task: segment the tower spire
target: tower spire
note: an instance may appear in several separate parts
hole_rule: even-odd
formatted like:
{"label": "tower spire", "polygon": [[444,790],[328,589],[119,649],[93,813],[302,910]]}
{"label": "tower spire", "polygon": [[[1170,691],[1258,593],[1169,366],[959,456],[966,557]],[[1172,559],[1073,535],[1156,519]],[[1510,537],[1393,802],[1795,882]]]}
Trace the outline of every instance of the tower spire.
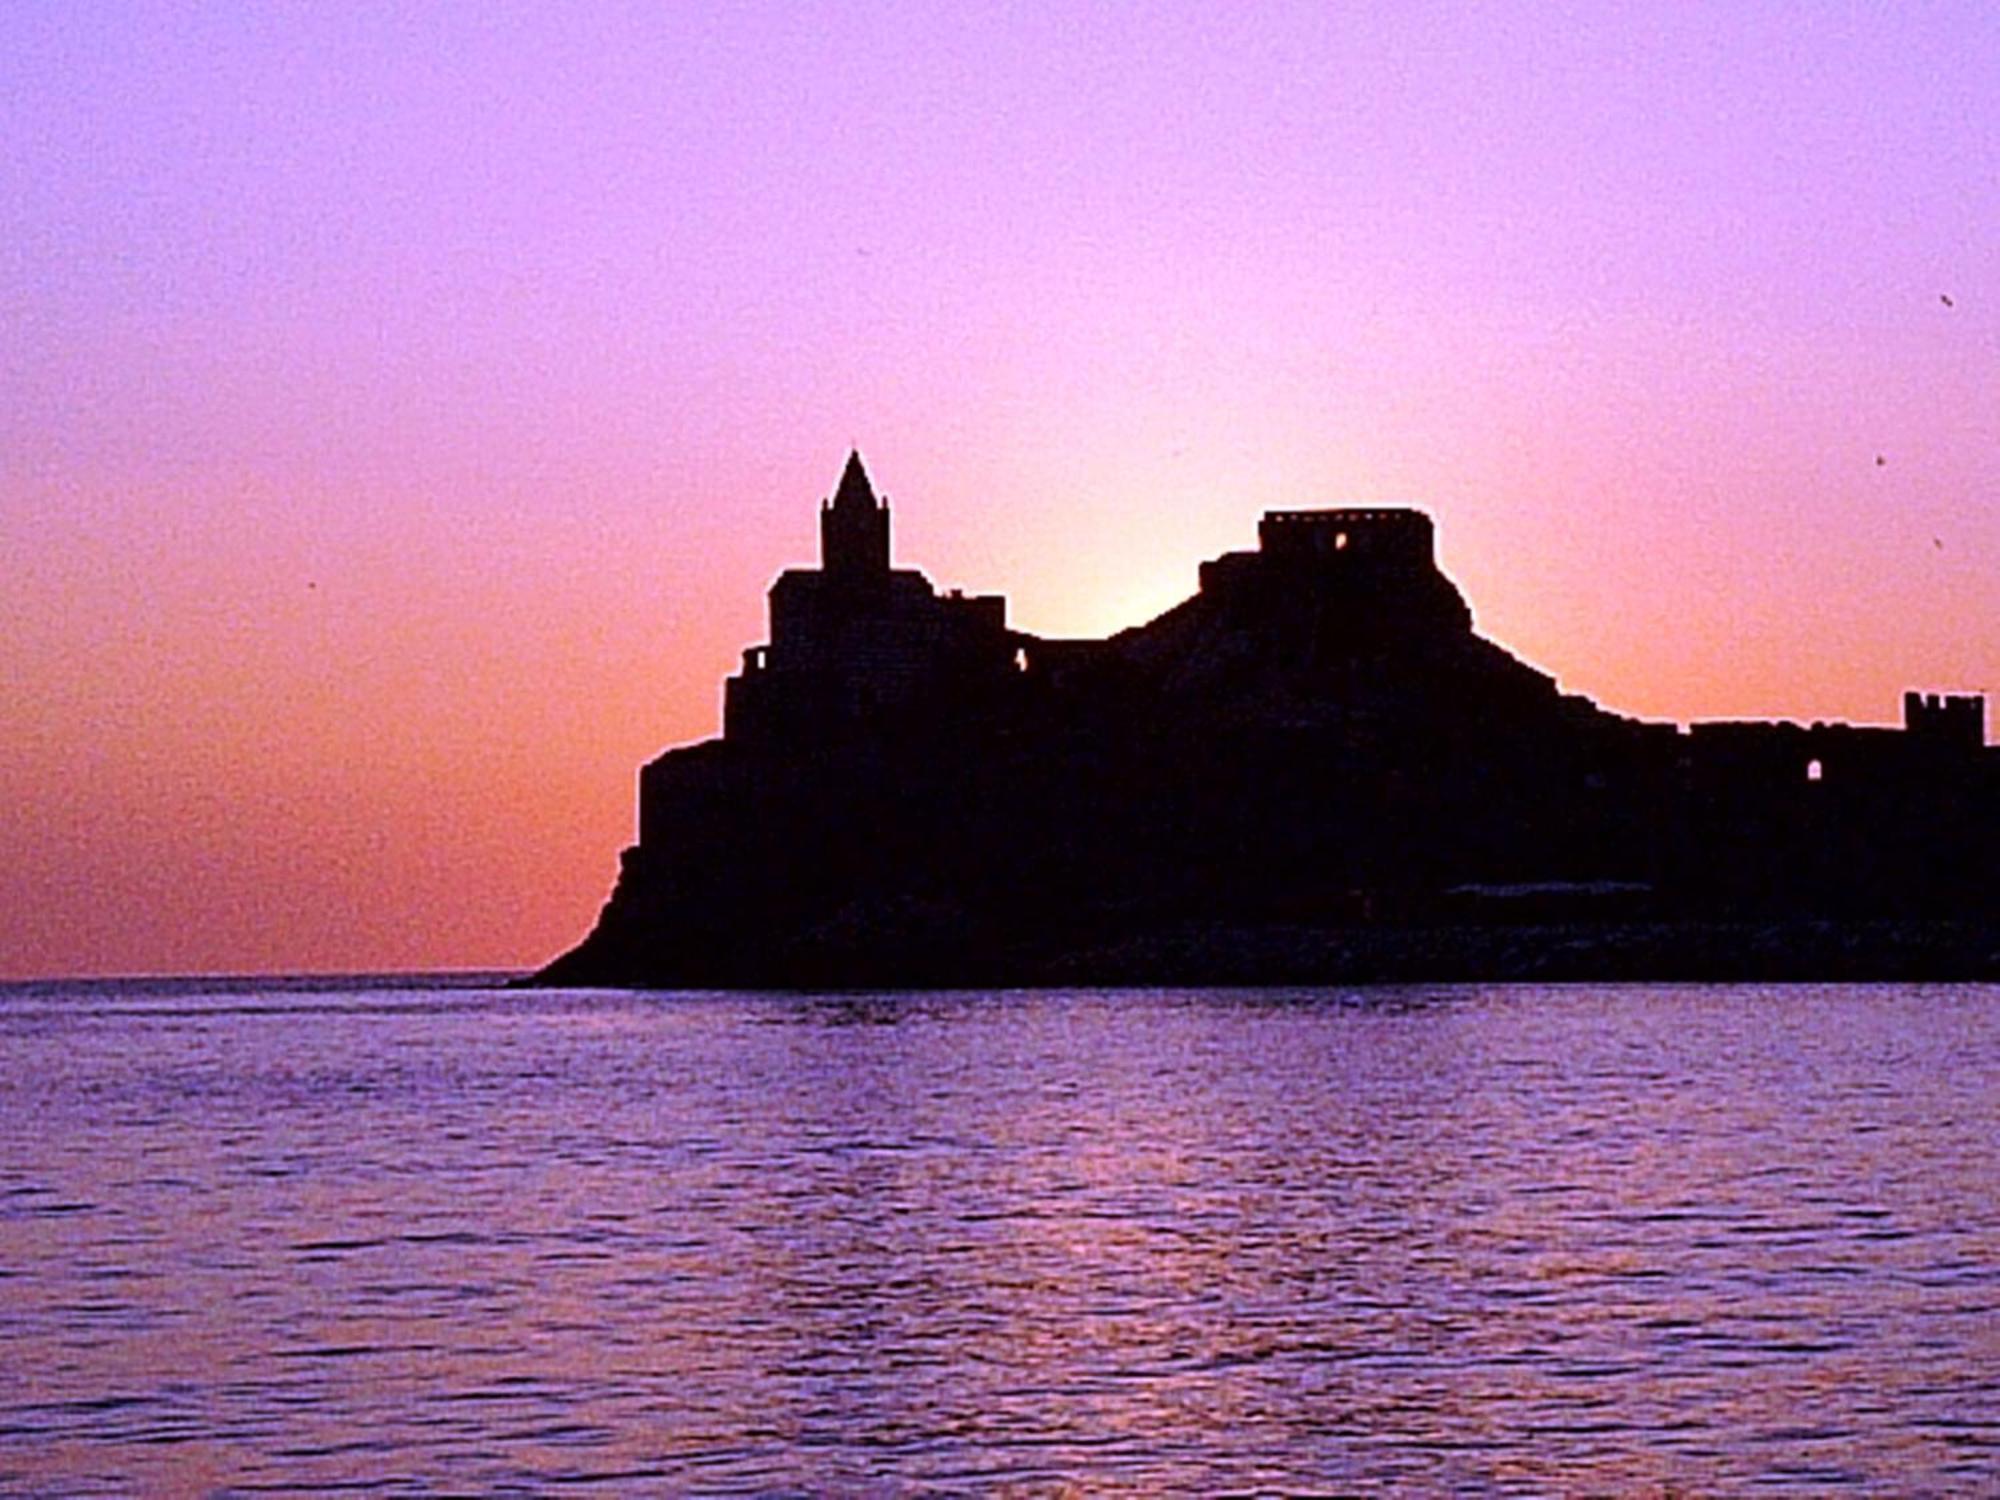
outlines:
{"label": "tower spire", "polygon": [[822,569],[830,576],[849,580],[886,579],[889,572],[889,513],[887,505],[875,495],[857,448],[851,450],[833,496],[821,506]]}
{"label": "tower spire", "polygon": [[872,510],[877,508],[877,500],[857,447],[850,450],[833,498],[833,505],[837,510],[860,506]]}

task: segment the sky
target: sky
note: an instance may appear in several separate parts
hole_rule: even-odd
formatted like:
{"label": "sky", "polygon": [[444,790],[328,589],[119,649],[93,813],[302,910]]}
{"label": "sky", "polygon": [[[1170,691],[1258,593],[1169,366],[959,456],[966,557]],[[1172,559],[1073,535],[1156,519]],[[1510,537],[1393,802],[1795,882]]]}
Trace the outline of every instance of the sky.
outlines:
{"label": "sky", "polygon": [[894,509],[897,559],[944,585],[1007,594],[1013,625],[1052,635],[1108,634],[1191,593],[1200,560],[1251,544],[1263,509],[1382,503],[1422,505],[1482,633],[1616,711],[1679,722],[1731,716],[1894,722],[1904,688],[2000,689],[2000,7],[1964,4],[733,5],[10,3],[0,19],[0,977],[532,966],[587,931],[633,832],[637,766],[718,729],[722,678],[764,633],[764,591],[780,568],[814,560],[816,509],[855,444]]}

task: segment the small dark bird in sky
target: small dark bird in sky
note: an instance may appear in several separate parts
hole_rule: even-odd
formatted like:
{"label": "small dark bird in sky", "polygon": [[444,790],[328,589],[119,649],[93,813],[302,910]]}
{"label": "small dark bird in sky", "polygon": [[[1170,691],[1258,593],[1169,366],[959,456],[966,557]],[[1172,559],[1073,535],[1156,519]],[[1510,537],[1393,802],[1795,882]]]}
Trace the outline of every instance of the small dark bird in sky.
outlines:
{"label": "small dark bird in sky", "polygon": [[1879,467],[1887,464],[1886,456],[1878,453],[1875,458],[1875,465]]}
{"label": "small dark bird in sky", "polygon": [[1934,536],[1933,541],[1935,549],[1942,550],[1943,545],[1941,539]]}
{"label": "small dark bird in sky", "polygon": [[1947,307],[1954,307],[1955,303],[1950,295],[1940,293],[1940,302]]}
{"label": "small dark bird in sky", "polygon": [[308,589],[316,589],[317,586],[316,581],[309,581],[307,585]]}

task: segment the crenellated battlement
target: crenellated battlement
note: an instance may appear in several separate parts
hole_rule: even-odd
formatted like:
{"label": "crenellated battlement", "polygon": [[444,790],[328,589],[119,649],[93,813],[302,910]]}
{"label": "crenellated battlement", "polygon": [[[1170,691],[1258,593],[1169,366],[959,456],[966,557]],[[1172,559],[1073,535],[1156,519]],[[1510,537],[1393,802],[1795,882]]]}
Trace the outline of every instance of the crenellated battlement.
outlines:
{"label": "crenellated battlement", "polygon": [[1200,592],[1211,599],[1266,600],[1281,597],[1318,599],[1320,607],[1336,611],[1347,634],[1370,633],[1405,642],[1469,633],[1473,621],[1463,598],[1435,564],[1433,523],[1427,513],[1411,508],[1374,507],[1268,511],[1258,523],[1258,550],[1233,552],[1200,564]]}
{"label": "crenellated battlement", "polygon": [[1428,568],[1434,566],[1434,530],[1429,515],[1409,507],[1266,511],[1258,526],[1259,549],[1269,556],[1285,558],[1308,556],[1320,559],[1371,563],[1400,568]]}
{"label": "crenellated battlement", "polygon": [[1928,743],[1962,749],[1977,749],[1985,743],[1985,699],[1983,694],[1954,695],[1913,691],[1904,694],[1904,728],[1907,733]]}

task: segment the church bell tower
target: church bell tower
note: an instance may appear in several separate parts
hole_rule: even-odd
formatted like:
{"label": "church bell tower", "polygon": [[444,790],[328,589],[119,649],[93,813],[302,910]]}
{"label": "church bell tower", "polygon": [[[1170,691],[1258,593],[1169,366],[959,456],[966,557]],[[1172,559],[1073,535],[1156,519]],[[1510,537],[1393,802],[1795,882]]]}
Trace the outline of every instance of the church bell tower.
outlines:
{"label": "church bell tower", "polygon": [[822,569],[829,578],[856,580],[886,577],[889,571],[889,513],[887,505],[876,497],[857,451],[851,451],[833,497],[823,502],[820,517]]}

